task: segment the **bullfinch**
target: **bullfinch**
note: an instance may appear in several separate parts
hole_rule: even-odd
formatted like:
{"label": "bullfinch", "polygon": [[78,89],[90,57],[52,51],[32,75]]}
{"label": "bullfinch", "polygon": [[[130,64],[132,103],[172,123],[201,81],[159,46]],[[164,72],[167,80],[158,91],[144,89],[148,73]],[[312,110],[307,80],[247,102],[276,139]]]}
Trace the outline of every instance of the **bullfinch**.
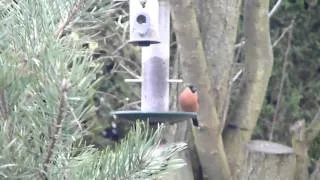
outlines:
{"label": "bullfinch", "polygon": [[[198,112],[199,108],[198,98],[197,89],[194,85],[189,85],[180,93],[179,97],[179,101],[180,107],[183,111],[188,112]],[[201,125],[200,125],[198,120],[197,117],[193,117],[195,118],[192,118],[193,125],[197,127],[198,128],[200,128]]]}

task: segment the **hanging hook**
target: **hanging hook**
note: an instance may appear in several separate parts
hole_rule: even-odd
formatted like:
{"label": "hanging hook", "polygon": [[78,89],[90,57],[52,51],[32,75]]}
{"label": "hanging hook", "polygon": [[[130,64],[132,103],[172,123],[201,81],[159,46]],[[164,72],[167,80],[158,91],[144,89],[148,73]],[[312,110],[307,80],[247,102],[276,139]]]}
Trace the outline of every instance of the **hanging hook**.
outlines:
{"label": "hanging hook", "polygon": [[141,4],[144,9],[147,2],[147,0],[140,0],[140,4]]}

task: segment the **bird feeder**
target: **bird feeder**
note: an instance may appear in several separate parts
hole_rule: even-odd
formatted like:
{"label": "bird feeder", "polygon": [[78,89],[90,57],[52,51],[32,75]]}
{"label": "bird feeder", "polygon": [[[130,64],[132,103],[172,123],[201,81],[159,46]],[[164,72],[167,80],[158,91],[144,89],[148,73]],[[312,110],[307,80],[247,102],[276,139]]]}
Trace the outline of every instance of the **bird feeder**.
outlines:
{"label": "bird feeder", "polygon": [[155,44],[160,43],[159,32],[159,4],[158,0],[129,0],[129,8],[130,34],[130,38],[129,42],[135,45],[140,46],[148,46],[151,44]]}
{"label": "bird feeder", "polygon": [[193,112],[176,112],[172,111],[162,112],[151,111],[153,112],[147,111],[148,112],[140,111],[114,111],[110,113],[116,118],[121,120],[134,121],[139,120],[144,121],[148,121],[150,125],[161,123],[166,123],[173,124],[181,122],[192,118],[197,117],[197,113]]}
{"label": "bird feeder", "polygon": [[[183,80],[169,79],[170,37],[170,4],[169,0],[130,0],[130,41],[138,45],[142,46],[142,55],[141,59],[142,63],[142,76],[138,79],[126,79],[125,82],[134,82],[141,83],[141,111],[114,111],[110,113],[116,118],[124,120],[133,121],[139,120],[143,121],[147,121],[151,124],[166,123],[172,124],[190,119],[196,117],[198,113],[190,112],[181,112],[169,111],[169,83],[179,83]],[[161,37],[161,42],[159,41],[159,37]]]}

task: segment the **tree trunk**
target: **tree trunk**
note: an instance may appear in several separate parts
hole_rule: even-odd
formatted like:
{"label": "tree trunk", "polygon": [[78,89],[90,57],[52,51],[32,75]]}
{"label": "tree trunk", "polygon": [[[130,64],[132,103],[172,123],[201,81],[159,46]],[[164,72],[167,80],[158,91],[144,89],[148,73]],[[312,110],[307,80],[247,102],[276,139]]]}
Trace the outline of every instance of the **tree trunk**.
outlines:
{"label": "tree trunk", "polygon": [[320,178],[320,161],[318,160],[314,169],[311,175],[310,176],[310,180],[319,180]]}
{"label": "tree trunk", "polygon": [[306,138],[306,132],[305,123],[304,119],[299,121],[295,122],[295,124],[289,128],[292,134],[292,147],[293,147],[295,151],[297,164],[296,167],[296,172],[295,179],[298,180],[303,180],[308,179],[309,174],[308,171],[309,160],[308,155],[308,151],[309,149]]}
{"label": "tree trunk", "polygon": [[255,140],[248,143],[246,147],[246,151],[245,160],[242,166],[239,180],[294,180],[295,178],[295,170],[294,172],[296,162],[295,155],[293,149],[289,147],[279,144],[266,141]]}
{"label": "tree trunk", "polygon": [[231,71],[230,71],[233,63],[234,55],[234,49],[240,12],[241,0],[195,0],[197,7],[197,17],[205,52],[206,58],[209,68],[210,77],[213,89],[217,109],[220,121],[222,120],[223,114],[227,100],[228,89]]}
{"label": "tree trunk", "polygon": [[243,78],[243,86],[240,90],[240,97],[235,105],[235,109],[230,115],[229,120],[229,124],[225,129],[223,133],[224,143],[233,178],[237,177],[243,160],[243,152],[242,152],[244,145],[248,143],[251,137],[261,110],[270,76],[272,71],[273,61],[273,54],[271,44],[269,29],[269,20],[268,18],[269,0],[246,0],[244,10],[244,33],[246,42],[245,47],[245,70]]}
{"label": "tree trunk", "polygon": [[[320,108],[311,122],[312,123],[308,124],[307,129],[305,126],[305,122],[304,120],[296,121],[294,125],[290,127],[290,130],[292,134],[292,145],[295,151],[297,161],[296,172],[296,180],[301,180],[307,179],[309,175],[308,171],[309,159],[308,152],[310,147],[312,143],[319,133],[320,129]],[[319,168],[320,166],[319,166],[317,167],[316,167],[314,172],[316,172],[317,168]],[[314,175],[313,177],[317,176],[317,173],[313,173]]]}
{"label": "tree trunk", "polygon": [[178,46],[181,54],[182,67],[183,77],[186,83],[191,83],[196,85],[199,90],[199,104],[200,102],[199,120],[206,125],[205,129],[196,133],[195,137],[200,159],[204,174],[204,178],[222,180],[230,180],[230,172],[223,146],[222,138],[219,129],[220,123],[215,105],[214,98],[209,98],[213,96],[213,90],[211,87],[211,81],[209,77],[208,68],[203,48],[198,24],[195,11],[193,6],[191,0],[186,0],[182,1],[178,0],[171,0],[172,6],[173,27],[176,34]]}

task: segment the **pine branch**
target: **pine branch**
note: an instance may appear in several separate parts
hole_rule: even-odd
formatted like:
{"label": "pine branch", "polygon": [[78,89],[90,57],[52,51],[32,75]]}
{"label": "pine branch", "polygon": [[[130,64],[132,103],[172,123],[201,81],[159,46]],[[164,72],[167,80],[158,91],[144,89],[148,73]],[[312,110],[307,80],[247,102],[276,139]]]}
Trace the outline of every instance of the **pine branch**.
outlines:
{"label": "pine branch", "polygon": [[161,126],[153,133],[147,124],[137,122],[135,128],[131,130],[126,138],[118,145],[114,151],[108,148],[101,152],[97,152],[90,155],[82,155],[86,157],[86,161],[79,162],[79,159],[84,159],[80,156],[76,158],[72,164],[78,168],[71,169],[71,175],[68,179],[79,179],[80,177],[84,179],[93,177],[97,179],[101,178],[122,180],[151,179],[167,172],[181,167],[185,165],[185,162],[181,159],[172,158],[177,153],[187,148],[186,143],[179,143],[164,145],[160,145],[161,137],[161,131],[163,130],[163,126]]}
{"label": "pine branch", "polygon": [[84,3],[84,1],[83,0],[79,0],[73,7],[67,17],[66,17],[62,23],[60,23],[59,27],[55,34],[55,38],[58,39],[62,36],[62,34],[64,31],[66,27],[71,21],[79,10]]}
{"label": "pine branch", "polygon": [[60,100],[57,118],[56,119],[52,127],[52,134],[50,138],[49,144],[46,151],[47,152],[43,165],[43,172],[41,172],[40,177],[45,180],[47,179],[48,170],[49,166],[54,150],[55,146],[59,136],[59,134],[65,114],[66,104],[66,93],[68,89],[67,84],[67,80],[65,79],[63,79],[61,84],[60,91]]}
{"label": "pine branch", "polygon": [[4,88],[0,88],[0,118],[3,119],[7,119],[9,115],[9,110],[8,105],[6,99],[5,93],[5,89]]}
{"label": "pine branch", "polygon": [[[61,0],[53,1],[49,0],[33,1],[17,0],[7,12],[0,14],[5,16],[0,18],[0,37],[4,39],[0,43],[0,85],[4,84],[6,92],[5,96],[11,111],[9,115],[12,121],[0,121],[0,178],[15,179],[106,179],[124,178],[129,179],[148,179],[182,166],[184,161],[172,157],[178,152],[186,148],[186,144],[182,143],[160,146],[158,135],[153,135],[152,131],[145,127],[137,126],[121,144],[117,146],[116,150],[107,149],[100,151],[82,142],[85,132],[75,126],[75,122],[79,125],[84,118],[93,118],[89,111],[93,105],[89,100],[95,94],[94,87],[97,72],[101,70],[101,64],[91,60],[91,54],[81,48],[82,43],[89,40],[97,41],[99,32],[104,31],[104,35],[109,33],[119,35],[114,26],[114,22],[119,14],[123,13],[120,7],[122,3],[115,3],[111,0],[101,1]],[[80,33],[79,41],[75,41],[68,33],[60,39],[66,31]],[[29,72],[21,71],[21,57],[25,58],[23,67]],[[61,75],[65,78],[60,85]],[[107,52],[115,52],[111,47]],[[111,36],[104,40],[110,42]],[[66,78],[71,86],[67,87]],[[116,47],[120,45],[116,39]]]}

